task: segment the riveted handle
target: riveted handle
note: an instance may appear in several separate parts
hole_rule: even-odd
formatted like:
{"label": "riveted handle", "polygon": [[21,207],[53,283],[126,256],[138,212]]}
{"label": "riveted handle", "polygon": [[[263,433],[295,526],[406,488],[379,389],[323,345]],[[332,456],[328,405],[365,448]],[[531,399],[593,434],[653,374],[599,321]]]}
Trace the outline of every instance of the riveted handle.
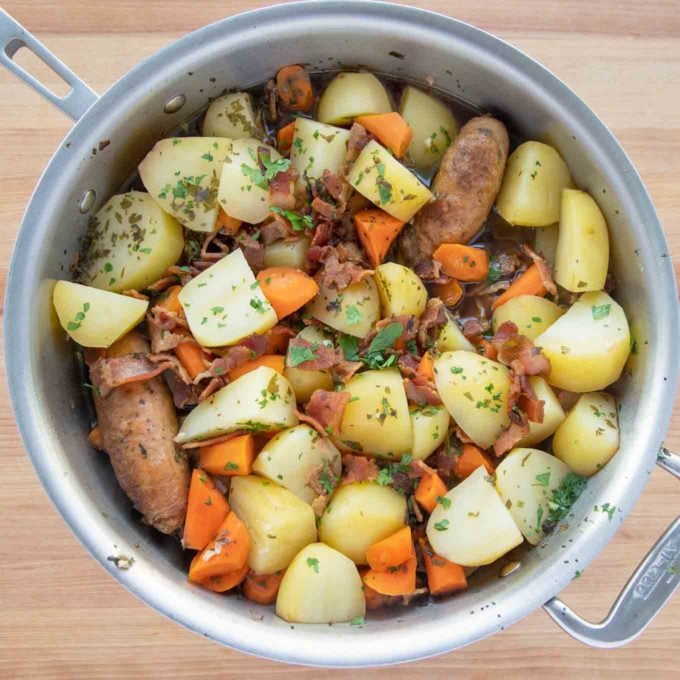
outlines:
{"label": "riveted handle", "polygon": [[[66,114],[76,122],[93,104],[97,100],[98,96],[95,92],[20,24],[0,8],[0,63],[43,97]],[[70,92],[63,97],[57,95],[13,60],[14,56],[21,47],[27,48],[45,63],[71,87]]]}
{"label": "riveted handle", "polygon": [[[636,570],[625,586],[605,619],[599,623],[592,623],[582,618],[557,597],[553,598],[544,605],[544,609],[559,626],[575,639],[594,647],[611,648],[624,645],[636,638],[658,613],[680,585],[680,517],[678,517],[653,547]],[[656,463],[680,479],[680,457],[662,447]]]}

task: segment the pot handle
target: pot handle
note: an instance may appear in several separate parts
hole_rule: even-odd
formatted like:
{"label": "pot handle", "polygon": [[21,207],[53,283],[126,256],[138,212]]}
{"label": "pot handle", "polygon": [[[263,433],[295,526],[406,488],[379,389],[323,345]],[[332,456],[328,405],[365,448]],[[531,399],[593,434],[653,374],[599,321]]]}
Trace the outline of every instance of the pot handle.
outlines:
{"label": "pot handle", "polygon": [[[39,41],[5,11],[0,8],[0,63],[52,104],[61,110],[73,120],[77,121],[92,105],[98,98],[97,94]],[[63,97],[58,96],[13,60],[14,56],[21,47],[27,48],[47,65],[71,87],[70,92]]]}
{"label": "pot handle", "polygon": [[[604,621],[594,624],[580,617],[556,596],[542,606],[550,617],[566,632],[579,641],[594,647],[605,648],[619,647],[635,639],[651,621],[671,597],[680,584],[680,517],[678,517],[652,548],[626,584]],[[680,456],[662,448],[657,459],[658,465],[680,479]]]}

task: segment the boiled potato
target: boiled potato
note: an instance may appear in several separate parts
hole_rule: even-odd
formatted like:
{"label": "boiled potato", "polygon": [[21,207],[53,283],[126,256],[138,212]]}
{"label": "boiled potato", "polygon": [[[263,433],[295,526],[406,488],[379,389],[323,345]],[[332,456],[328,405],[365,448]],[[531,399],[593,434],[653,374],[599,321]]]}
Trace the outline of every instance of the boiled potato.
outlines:
{"label": "boiled potato", "polygon": [[304,269],[305,263],[306,253],[310,245],[309,239],[305,238],[300,238],[293,240],[278,240],[264,246],[264,267],[288,267],[298,269]]}
{"label": "boiled potato", "polygon": [[463,350],[461,351],[445,352],[436,358],[434,366],[435,384],[445,406],[456,423],[476,444],[485,449],[490,447],[501,433],[510,423],[508,412],[508,395],[510,387],[509,371],[505,366],[473,352]]}
{"label": "boiled potato", "polygon": [[289,491],[271,481],[253,476],[240,476],[232,478],[229,496],[229,503],[231,508],[246,526],[252,543],[248,559],[249,567],[257,573],[265,574],[286,568],[301,549],[317,540],[316,521],[312,508]]}
{"label": "boiled potato", "polygon": [[256,333],[261,334],[273,327],[278,321],[275,311],[259,287],[241,249],[237,249],[202,272],[183,287],[179,295],[179,300],[183,308],[192,333],[196,340],[205,347],[218,347],[234,344],[245,337]]}
{"label": "boiled potato", "polygon": [[528,141],[518,147],[508,159],[501,188],[496,203],[497,210],[506,221],[514,225],[533,227],[541,227],[551,225],[559,220],[562,189],[574,186],[568,167],[555,149],[548,145],[534,141]]}
{"label": "boiled potato", "polygon": [[529,421],[529,434],[516,444],[521,447],[529,447],[537,444],[552,435],[565,419],[565,415],[561,405],[555,394],[546,381],[542,378],[538,376],[527,378],[538,399],[544,401],[544,417],[542,423]]}
{"label": "boiled potato", "polygon": [[[258,224],[270,215],[269,181],[280,171],[286,170],[290,166],[290,161],[283,159],[276,149],[256,139],[246,138],[233,141],[231,150],[225,159],[220,176],[218,198],[221,208],[230,216],[250,224]],[[267,166],[265,173],[260,170],[260,161]],[[289,191],[293,192],[293,183],[291,182]]]}
{"label": "boiled potato", "polygon": [[532,341],[564,314],[564,310],[554,303],[542,297],[530,295],[522,295],[510,299],[494,311],[492,323],[494,332],[496,332],[499,326],[506,321],[512,321],[517,327],[519,333],[527,337]]}
{"label": "boiled potato", "polygon": [[298,184],[303,190],[309,180],[321,178],[324,170],[329,170],[336,175],[340,175],[340,167],[344,164],[350,134],[347,130],[304,118],[296,118],[293,141],[291,148],[290,157],[293,167],[297,170],[299,177]]}
{"label": "boiled potato", "polygon": [[184,243],[182,228],[175,219],[161,209],[148,193],[131,191],[113,197],[98,211],[88,232],[81,262],[84,271],[82,282],[95,287],[118,292],[131,289],[141,290],[162,277],[166,269],[176,263],[183,251]]}
{"label": "boiled potato", "polygon": [[552,365],[548,382],[553,386],[574,392],[585,392],[603,389],[618,379],[622,371],[630,351],[630,337],[628,324],[623,309],[607,294],[603,291],[586,293],[558,320],[533,341],[541,349]]}
{"label": "boiled potato", "polygon": [[414,460],[425,460],[443,443],[446,438],[449,426],[450,418],[449,414],[444,407],[426,406],[411,409],[410,413],[411,425],[413,436],[411,455]]}
{"label": "boiled potato", "polygon": [[339,445],[345,448],[382,458],[399,460],[404,455],[411,452],[412,440],[411,423],[406,395],[399,370],[388,368],[380,370],[368,370],[355,375],[348,380],[343,391],[350,394],[350,401],[344,410],[340,432],[334,436]]}
{"label": "boiled potato", "polygon": [[407,152],[409,158],[419,170],[428,170],[434,165],[440,162],[443,155],[458,133],[459,126],[454,116],[448,107],[440,100],[410,85],[404,89],[400,104],[400,114],[413,130],[413,137]]}
{"label": "boiled potato", "polygon": [[[333,380],[328,370],[306,370],[291,365],[289,358],[283,374],[290,382],[298,402],[303,403],[308,401],[312,393],[318,389],[327,390],[333,390]],[[322,343],[332,347],[333,343],[332,339],[328,339],[320,328],[311,325],[302,329],[297,336],[311,343]]]}
{"label": "boiled potato", "polygon": [[616,404],[614,397],[604,392],[594,392],[582,395],[555,433],[553,440],[553,451],[558,458],[566,463],[577,475],[590,476],[602,468],[619,448],[619,431]]}
{"label": "boiled potato", "polygon": [[462,350],[474,352],[476,351],[474,346],[465,336],[455,320],[449,312],[445,309],[445,314],[447,318],[446,324],[442,325],[435,341],[435,349],[439,352]]}
{"label": "boiled potato", "polygon": [[218,186],[223,163],[231,150],[231,140],[224,138],[189,137],[185,138],[168,138],[160,140],[147,155],[139,165],[140,178],[148,192],[161,208],[173,216],[183,225],[193,230],[204,232],[210,232],[214,230],[218,212]]}
{"label": "boiled potato", "polygon": [[382,317],[387,317],[399,315],[413,315],[417,317],[421,316],[425,309],[427,302],[427,291],[421,280],[412,269],[393,262],[380,264],[376,269],[374,277],[382,307]]}
{"label": "boiled potato", "polygon": [[495,471],[495,479],[496,489],[523,535],[531,544],[536,545],[544,535],[543,523],[548,517],[552,492],[559,487],[562,481],[570,472],[569,467],[554,456],[539,450],[530,448],[515,448],[504,458]]}
{"label": "boiled potato", "polygon": [[296,404],[293,392],[287,380],[275,370],[266,366],[261,366],[231,382],[194,408],[184,420],[175,440],[179,443],[209,438],[237,431],[260,433],[275,432],[299,424],[295,410]]}
{"label": "boiled potato", "polygon": [[365,615],[366,605],[362,580],[354,563],[343,554],[322,543],[315,543],[307,546],[298,553],[286,571],[281,582],[276,602],[276,612],[279,617],[291,623],[337,623],[348,622]]}
{"label": "boiled potato", "polygon": [[406,524],[406,499],[389,486],[381,486],[373,482],[356,482],[339,487],[321,519],[319,529],[320,540],[347,556],[357,564],[366,564],[366,551],[373,544],[393,534]]}
{"label": "boiled potato", "polygon": [[431,192],[417,177],[397,160],[383,147],[375,141],[371,141],[363,149],[354,163],[347,177],[347,181],[361,194],[370,201],[394,217],[404,222],[408,222],[418,210],[432,198]]}
{"label": "boiled potato", "polygon": [[255,460],[252,469],[255,474],[271,479],[310,505],[317,495],[307,484],[308,476],[317,468],[323,468],[329,487],[332,491],[332,480],[341,475],[341,454],[334,445],[308,425],[303,424],[296,427],[283,431],[270,440],[263,448]]}
{"label": "boiled potato", "polygon": [[53,293],[53,303],[61,325],[71,338],[84,347],[107,348],[143,320],[149,302],[67,281],[57,281]]}
{"label": "boiled potato", "polygon": [[217,98],[211,103],[206,112],[202,127],[202,134],[206,137],[221,137],[234,139],[251,138],[262,139],[263,131],[259,115],[254,109],[252,95],[242,92],[235,92]]}
{"label": "boiled potato", "polygon": [[555,255],[557,247],[557,243],[559,234],[559,226],[557,224],[535,229],[535,248],[536,252],[541,254],[552,271],[555,266]]}
{"label": "boiled potato", "polygon": [[427,524],[427,537],[434,551],[449,561],[465,566],[479,566],[489,564],[523,542],[522,535],[483,467],[479,467],[468,477],[444,496],[450,503],[438,504],[431,514]]}
{"label": "boiled potato", "polygon": [[364,115],[386,113],[393,111],[386,89],[378,79],[371,73],[361,72],[359,73],[340,73],[328,85],[321,96],[319,101],[317,118],[320,122],[335,125],[350,125],[353,118]]}
{"label": "boiled potato", "polygon": [[609,264],[609,241],[606,221],[596,202],[587,192],[573,189],[565,189],[562,194],[559,233],[555,256],[554,281],[571,292],[597,291],[604,288]]}
{"label": "boiled potato", "polygon": [[306,306],[306,312],[328,326],[343,333],[362,338],[366,336],[380,317],[380,303],[377,288],[371,276],[340,291],[321,284],[318,295]]}

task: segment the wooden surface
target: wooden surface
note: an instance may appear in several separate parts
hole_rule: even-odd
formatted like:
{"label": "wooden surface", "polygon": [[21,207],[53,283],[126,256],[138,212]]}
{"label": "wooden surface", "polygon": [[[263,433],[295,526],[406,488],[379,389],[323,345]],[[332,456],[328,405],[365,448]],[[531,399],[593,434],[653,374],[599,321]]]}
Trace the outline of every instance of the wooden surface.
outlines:
{"label": "wooden surface", "polygon": [[[0,397],[0,452],[2,466],[0,563],[0,678],[87,678],[242,677],[349,678],[357,674],[290,667],[249,657],[206,641],[161,617],[118,586],[85,552],[60,519],[41,488],[18,439],[3,381]],[[565,80],[610,126],[636,164],[651,193],[670,242],[677,273],[680,260],[680,36],[680,6],[677,0],[631,1],[479,0],[413,0],[413,4],[456,16],[496,34],[527,52]],[[232,13],[271,3],[260,0],[106,0],[6,0],[3,7],[33,32],[96,90],[101,91],[136,63],[187,32]],[[634,677],[650,671],[657,677],[677,677],[680,642],[680,598],[676,598],[656,619],[640,639],[622,649],[607,651],[585,648],[561,633],[541,610],[509,629],[466,649],[420,663],[362,673],[362,677],[408,678],[489,677],[500,672],[506,677]],[[12,244],[31,191],[57,143],[71,126],[68,120],[0,68],[0,136],[2,143],[0,162],[0,284],[3,292]],[[592,566],[563,593],[564,599],[582,614],[595,620],[603,616],[638,561],[678,512],[679,489],[670,477],[657,470],[628,520]],[[676,412],[667,445],[680,450],[680,410]]]}

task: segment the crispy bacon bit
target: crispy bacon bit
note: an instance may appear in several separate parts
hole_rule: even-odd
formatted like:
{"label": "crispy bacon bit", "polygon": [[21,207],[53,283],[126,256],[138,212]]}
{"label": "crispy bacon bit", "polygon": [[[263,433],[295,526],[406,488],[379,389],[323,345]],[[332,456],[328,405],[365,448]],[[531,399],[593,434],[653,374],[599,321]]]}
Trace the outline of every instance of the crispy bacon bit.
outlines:
{"label": "crispy bacon bit", "polygon": [[298,418],[300,422],[305,423],[309,425],[317,431],[320,435],[324,437],[328,437],[328,432],[326,432],[323,426],[314,418],[296,409],[295,413]]}
{"label": "crispy bacon bit", "polygon": [[348,185],[342,178],[338,176],[328,169],[324,169],[320,181],[330,196],[337,202],[344,204]]}
{"label": "crispy bacon bit", "polygon": [[519,409],[527,414],[529,422],[542,423],[544,418],[544,408],[545,402],[538,398],[527,376],[520,376],[521,393],[518,402]]}
{"label": "crispy bacon bit", "polygon": [[200,394],[198,398],[199,403],[203,401],[211,396],[220,389],[224,386],[224,381],[218,377],[214,377],[203,390]]}
{"label": "crispy bacon bit", "polygon": [[180,280],[182,286],[186,285],[194,277],[200,273],[200,270],[194,267],[173,265],[166,270],[166,274],[177,276]]}
{"label": "crispy bacon bit", "polygon": [[246,260],[251,268],[257,273],[264,267],[264,249],[262,244],[246,232],[241,230],[235,237],[235,239],[241,248]]}
{"label": "crispy bacon bit", "polygon": [[293,233],[287,220],[279,214],[273,214],[272,219],[261,227],[260,232],[260,236],[263,244],[267,245],[279,240],[290,237]]}
{"label": "crispy bacon bit", "polygon": [[313,392],[306,407],[306,411],[307,415],[315,420],[328,433],[335,433],[339,432],[345,408],[350,400],[350,394],[347,392],[334,392],[319,389]]}
{"label": "crispy bacon bit", "polygon": [[337,220],[342,213],[337,207],[317,196],[312,200],[311,206],[314,211],[327,220]]}
{"label": "crispy bacon bit", "polygon": [[358,361],[351,361],[342,359],[332,368],[332,372],[335,378],[341,382],[346,383],[356,372],[362,368],[363,363]]}
{"label": "crispy bacon bit", "polygon": [[168,387],[172,395],[174,404],[176,408],[181,409],[198,404],[200,395],[203,390],[201,386],[186,383],[173,371],[166,371],[163,376]]}
{"label": "crispy bacon bit", "polygon": [[294,191],[292,189],[292,183],[296,181],[298,176],[297,172],[292,166],[286,170],[278,173],[271,179],[269,187],[269,195],[270,205],[284,209],[293,210],[296,205],[296,199]]}
{"label": "crispy bacon bit", "polygon": [[264,86],[264,95],[267,106],[267,110],[270,121],[274,122],[278,119],[277,102],[277,92],[275,79],[269,79]]}
{"label": "crispy bacon bit", "polygon": [[353,123],[350,129],[350,136],[348,142],[347,151],[345,160],[346,164],[353,163],[363,149],[372,138],[364,127],[357,123]]}
{"label": "crispy bacon bit", "polygon": [[220,435],[212,438],[196,441],[192,441],[182,444],[182,448],[187,449],[193,449],[224,442],[241,435],[242,433],[238,431],[230,433],[224,435]]}
{"label": "crispy bacon bit", "polygon": [[456,463],[456,457],[452,455],[444,448],[440,448],[438,451],[427,459],[427,463],[430,467],[434,467],[443,481],[448,482],[453,474],[453,469]]}
{"label": "crispy bacon bit", "polygon": [[308,473],[305,480],[305,486],[309,487],[316,495],[311,505],[317,517],[322,515],[332,495],[339,483],[339,479],[329,464],[326,461],[324,464],[313,467]]}
{"label": "crispy bacon bit", "polygon": [[193,383],[197,384],[208,378],[226,378],[231,370],[241,365],[252,358],[252,351],[243,345],[237,345],[228,348],[224,354],[214,359],[208,368],[199,374],[194,378]]}
{"label": "crispy bacon bit", "polygon": [[166,370],[175,368],[171,362],[154,363],[144,354],[134,353],[122,357],[108,358],[103,357],[90,364],[90,380],[98,395],[104,398],[116,387],[129,383],[146,381],[159,375]]}
{"label": "crispy bacon bit", "polygon": [[522,249],[526,255],[530,258],[537,267],[544,287],[551,295],[556,296],[558,292],[549,268],[545,260],[526,244],[522,244]]}
{"label": "crispy bacon bit", "polygon": [[177,276],[165,276],[146,287],[146,291],[147,290],[153,293],[159,293],[165,290],[169,287],[177,283]]}
{"label": "crispy bacon bit", "polygon": [[465,337],[469,339],[477,337],[481,335],[484,331],[482,326],[478,319],[472,318],[474,319],[468,319],[463,323],[462,331]]}
{"label": "crispy bacon bit", "polygon": [[317,224],[311,243],[311,247],[319,247],[327,245],[333,233],[333,225],[329,222],[324,221]]}
{"label": "crispy bacon bit", "polygon": [[463,443],[472,444],[476,444],[460,427],[456,425],[454,429],[457,438]]}
{"label": "crispy bacon bit", "polygon": [[149,298],[135,289],[129,289],[121,291],[123,295],[147,302]]}
{"label": "crispy bacon bit", "polygon": [[173,372],[183,381],[188,384],[192,382],[188,373],[175,354],[169,353],[163,353],[155,354],[149,353],[146,357],[155,364],[166,364],[167,370]]}
{"label": "crispy bacon bit", "polygon": [[418,374],[418,369],[420,361],[417,356],[409,353],[399,356],[398,361],[398,366],[402,375],[407,378],[415,378]]}
{"label": "crispy bacon bit", "polygon": [[312,343],[300,337],[294,337],[289,344],[289,348],[303,348],[310,349],[316,357],[310,360],[299,363],[295,366],[302,370],[327,370],[332,368],[343,360],[343,356],[342,349],[331,347],[323,343]]}
{"label": "crispy bacon bit", "polygon": [[379,470],[375,460],[362,456],[350,454],[344,454],[342,457],[343,473],[341,485],[351,484],[355,482],[372,481],[376,479],[379,473]]}
{"label": "crispy bacon bit", "polygon": [[530,339],[518,333],[516,324],[508,321],[501,324],[491,342],[498,351],[498,361],[510,368],[519,375],[540,375],[546,378],[550,371],[550,362],[542,353],[540,349],[534,346]]}
{"label": "crispy bacon bit", "polygon": [[442,405],[442,401],[436,390],[435,386],[423,376],[417,376],[414,378],[404,378],[403,383],[408,401],[414,404],[421,405],[427,405],[438,406]]}
{"label": "crispy bacon bit", "polygon": [[415,273],[425,282],[436,284],[443,284],[449,282],[451,278],[441,271],[442,263],[433,259],[423,260],[416,263],[413,268]]}
{"label": "crispy bacon bit", "polygon": [[177,332],[170,330],[165,330],[154,322],[154,318],[152,314],[147,314],[147,324],[151,348],[151,352],[155,354],[171,351],[181,343],[187,341],[187,336],[186,332]]}
{"label": "crispy bacon bit", "polygon": [[328,287],[343,290],[352,284],[357,283],[369,276],[373,276],[373,270],[368,270],[352,261],[340,261],[336,254],[330,254],[326,259],[323,268],[317,276],[319,284]]}
{"label": "crispy bacon bit", "polygon": [[[221,234],[220,231],[215,231],[206,235],[202,244],[199,257],[196,259],[199,261],[213,263],[221,259],[227,254],[229,253],[229,246],[220,239]],[[213,245],[218,248],[218,252],[209,250],[210,245]]]}
{"label": "crispy bacon bit", "polygon": [[501,433],[494,443],[493,447],[495,455],[499,457],[510,450],[529,433],[529,425],[525,416],[519,423],[513,421],[508,428]]}
{"label": "crispy bacon bit", "polygon": [[439,298],[430,298],[427,303],[426,309],[420,319],[418,335],[418,342],[422,348],[429,347],[434,339],[435,332],[446,323],[447,319],[445,307]]}

